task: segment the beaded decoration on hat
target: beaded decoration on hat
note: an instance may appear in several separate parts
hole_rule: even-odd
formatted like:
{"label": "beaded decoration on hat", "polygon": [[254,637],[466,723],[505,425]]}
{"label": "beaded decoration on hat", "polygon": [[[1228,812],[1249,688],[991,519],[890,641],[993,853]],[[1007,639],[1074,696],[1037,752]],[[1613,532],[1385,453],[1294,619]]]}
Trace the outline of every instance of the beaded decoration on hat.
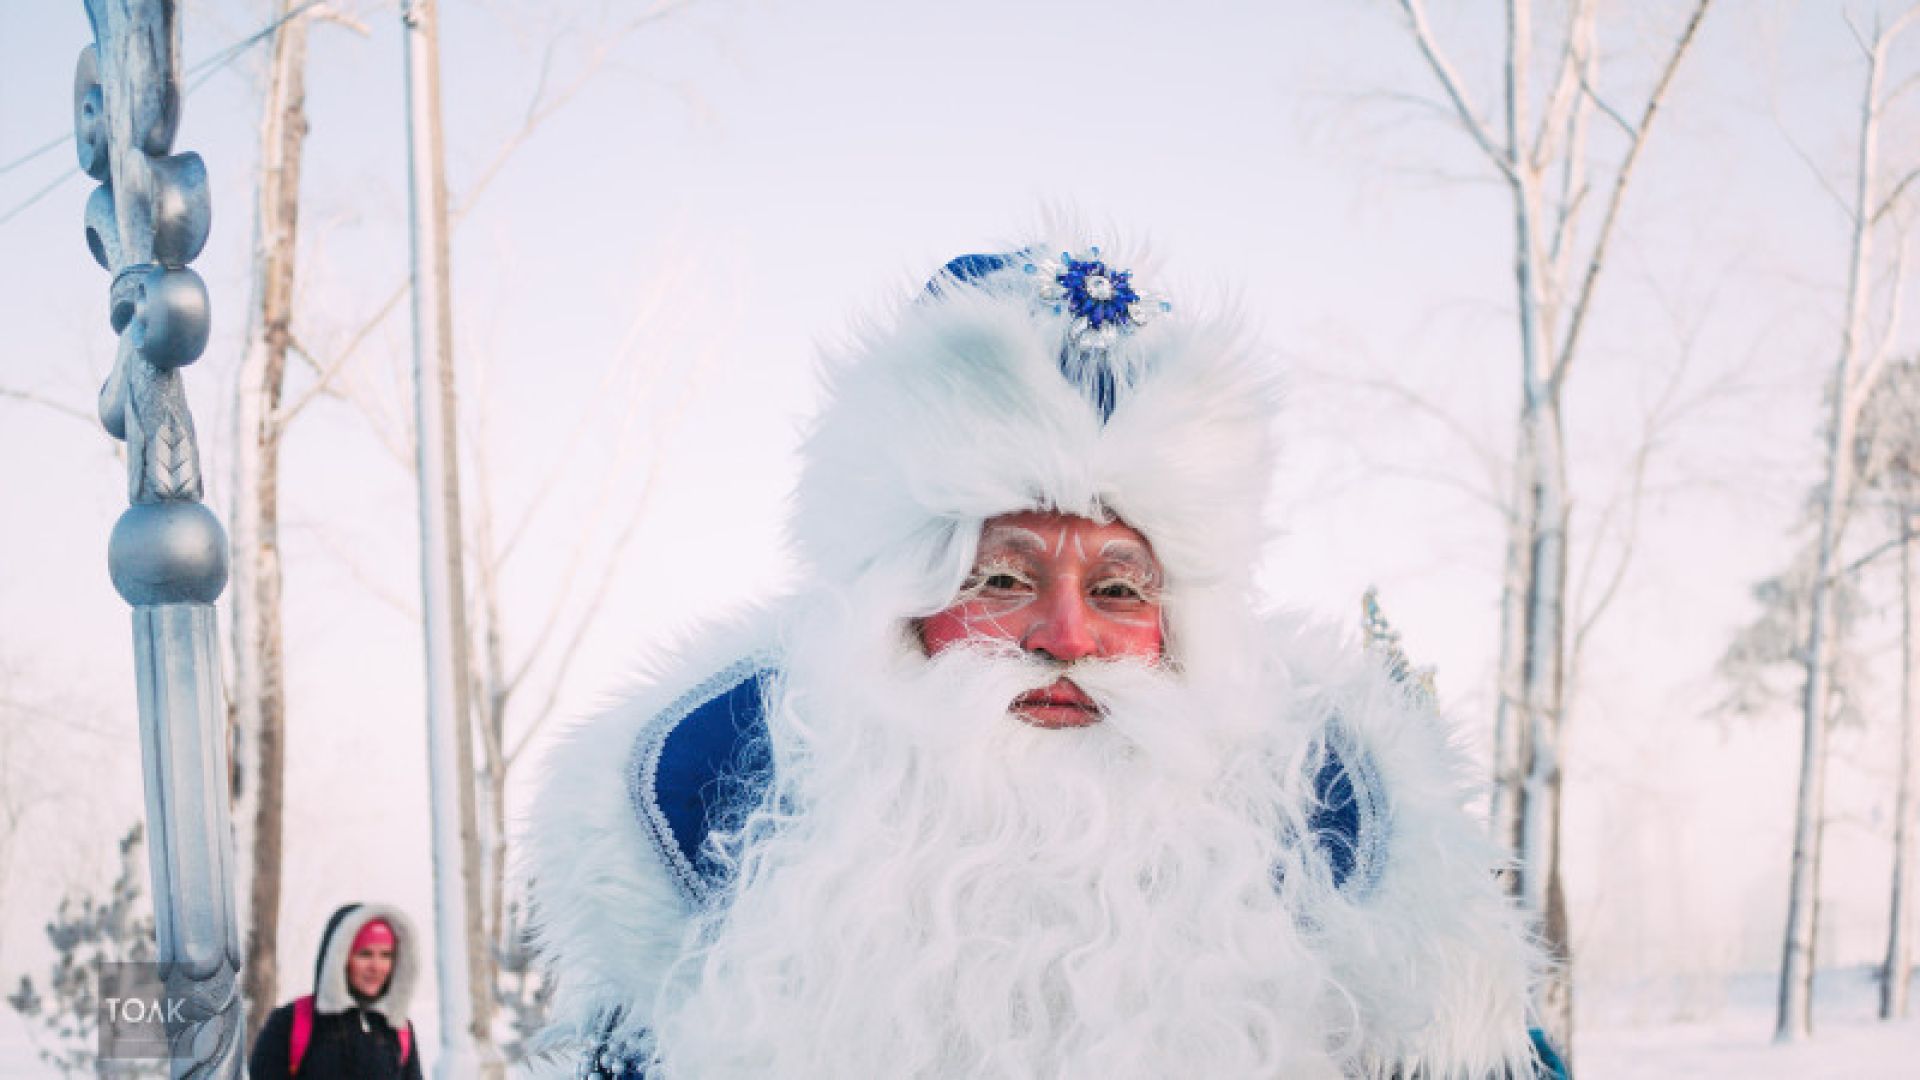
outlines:
{"label": "beaded decoration on hat", "polygon": [[[1062,250],[1057,259],[1039,257],[1030,249],[1008,255],[964,255],[950,261],[926,290],[933,297],[941,296],[941,279],[980,284],[1022,280],[1037,312],[1069,319],[1059,358],[1061,373],[1081,389],[1098,411],[1103,423],[1111,417],[1122,391],[1136,373],[1124,372],[1113,354],[1124,336],[1171,310],[1171,304],[1161,296],[1141,290],[1134,282],[1132,270],[1113,267],[1103,260],[1098,246],[1090,246],[1083,257]],[[999,276],[1017,263],[1025,278],[1009,279]]]}

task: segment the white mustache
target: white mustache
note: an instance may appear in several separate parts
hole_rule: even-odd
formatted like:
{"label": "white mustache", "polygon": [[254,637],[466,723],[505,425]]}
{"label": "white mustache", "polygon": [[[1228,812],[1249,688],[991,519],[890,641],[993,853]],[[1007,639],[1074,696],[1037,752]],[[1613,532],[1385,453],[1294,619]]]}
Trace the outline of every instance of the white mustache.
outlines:
{"label": "white mustache", "polygon": [[[959,644],[926,661],[917,681],[937,700],[963,707],[968,716],[999,717],[1009,713],[1014,700],[1067,678],[1099,706],[1107,738],[1116,735],[1171,774],[1193,776],[1207,772],[1219,758],[1214,746],[1221,727],[1219,714],[1167,664],[1138,656],[1064,662],[1033,656],[1010,642],[989,640]],[[1047,739],[1103,737],[1088,727],[1045,732]],[[945,734],[961,740],[978,734],[965,730],[925,733],[939,740]]]}

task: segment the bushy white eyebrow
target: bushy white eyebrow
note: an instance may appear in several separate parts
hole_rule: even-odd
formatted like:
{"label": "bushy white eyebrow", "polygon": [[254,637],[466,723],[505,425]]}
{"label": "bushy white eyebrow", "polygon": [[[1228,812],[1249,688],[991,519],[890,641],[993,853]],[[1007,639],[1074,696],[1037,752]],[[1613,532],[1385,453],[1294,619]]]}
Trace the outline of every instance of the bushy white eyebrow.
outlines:
{"label": "bushy white eyebrow", "polygon": [[1158,581],[1161,574],[1158,562],[1146,548],[1136,541],[1126,538],[1116,538],[1105,543],[1100,550],[1101,558],[1125,564],[1138,570],[1151,580]]}
{"label": "bushy white eyebrow", "polygon": [[[1013,555],[1048,555],[1048,539],[1039,531],[1019,525],[995,524],[983,530],[976,565],[976,570],[996,556]],[[1159,562],[1143,542],[1127,537],[1116,537],[1103,543],[1099,551],[1100,558],[1123,565],[1135,571],[1149,581],[1157,583],[1163,577]],[[1057,534],[1054,554],[1058,555],[1063,549],[1069,530],[1063,529]],[[1085,559],[1082,537],[1075,533],[1073,537],[1076,554]]]}
{"label": "bushy white eyebrow", "polygon": [[1042,554],[1046,553],[1046,540],[1037,532],[1022,526],[1000,524],[990,526],[982,535],[980,547],[984,555],[991,549],[995,551],[1012,551],[1021,553]]}

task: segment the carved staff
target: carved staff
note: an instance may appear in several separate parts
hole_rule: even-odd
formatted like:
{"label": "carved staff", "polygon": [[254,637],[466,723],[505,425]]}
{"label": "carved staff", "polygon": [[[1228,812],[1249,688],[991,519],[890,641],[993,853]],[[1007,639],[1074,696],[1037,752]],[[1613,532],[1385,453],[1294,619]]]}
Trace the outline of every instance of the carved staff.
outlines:
{"label": "carved staff", "polygon": [[187,264],[201,252],[210,228],[210,201],[204,164],[196,153],[171,154],[182,98],[179,63],[180,21],[174,0],[84,0],[96,43],[80,53],[75,85],[76,143],[81,168],[101,184],[85,206],[86,238],[95,258],[110,272],[110,324],[120,336],[115,365],[100,393],[99,416],[110,434],[126,442],[130,506],[114,527],[108,551],[111,581],[133,609],[133,634],[159,962],[168,998],[184,1005],[167,1029],[175,1080],[241,1076],[243,1037],[237,982],[240,955],[232,892],[225,721],[213,604],[228,578],[227,540],[217,517],[204,506],[197,448],[180,369],[200,356],[209,333],[209,302],[204,282]]}

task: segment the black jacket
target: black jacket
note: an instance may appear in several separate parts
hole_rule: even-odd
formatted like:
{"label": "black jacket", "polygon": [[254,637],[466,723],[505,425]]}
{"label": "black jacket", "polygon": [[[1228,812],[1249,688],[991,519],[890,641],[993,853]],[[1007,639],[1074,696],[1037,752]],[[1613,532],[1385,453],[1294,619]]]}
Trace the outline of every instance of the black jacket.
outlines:
{"label": "black jacket", "polygon": [[[350,904],[335,912],[323,933],[316,961],[312,1026],[297,1075],[289,1065],[296,1005],[289,1003],[274,1010],[254,1040],[248,1068],[253,1080],[284,1080],[295,1075],[304,1080],[422,1080],[421,1045],[410,1033],[407,1056],[402,1061],[400,1031],[411,1031],[406,1010],[423,961],[424,944],[403,914],[387,906]],[[346,978],[346,963],[354,936],[373,919],[383,919],[393,927],[397,941],[394,969],[380,997],[362,1002],[351,995]]]}
{"label": "black jacket", "polygon": [[[402,1065],[398,1035],[381,1013],[354,1008],[341,1013],[315,1015],[312,1031],[298,1074],[301,1080],[423,1080],[417,1038]],[[293,1075],[289,1070],[290,1041],[295,1007],[290,1003],[273,1010],[255,1041],[248,1065],[252,1080],[285,1080]]]}

